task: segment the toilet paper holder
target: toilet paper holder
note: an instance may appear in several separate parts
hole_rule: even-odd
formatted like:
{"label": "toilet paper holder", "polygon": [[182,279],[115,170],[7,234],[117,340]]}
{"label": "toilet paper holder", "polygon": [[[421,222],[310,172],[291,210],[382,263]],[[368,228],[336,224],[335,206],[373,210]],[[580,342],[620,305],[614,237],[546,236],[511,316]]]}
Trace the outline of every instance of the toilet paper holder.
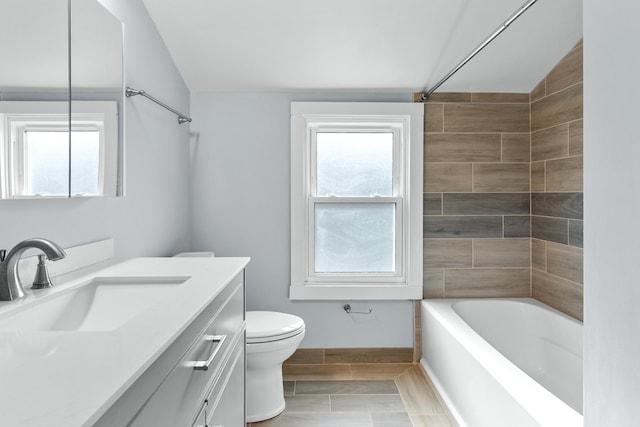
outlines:
{"label": "toilet paper holder", "polygon": [[351,308],[350,304],[344,304],[343,307],[344,311],[348,314],[362,314],[367,315],[371,314],[373,309],[371,308],[369,308],[368,312],[354,311]]}

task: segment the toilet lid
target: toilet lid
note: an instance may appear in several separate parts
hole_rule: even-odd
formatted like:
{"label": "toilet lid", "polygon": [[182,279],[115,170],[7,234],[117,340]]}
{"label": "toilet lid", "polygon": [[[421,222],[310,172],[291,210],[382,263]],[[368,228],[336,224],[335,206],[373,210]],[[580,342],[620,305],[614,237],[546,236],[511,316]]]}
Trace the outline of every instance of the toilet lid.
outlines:
{"label": "toilet lid", "polygon": [[261,311],[246,311],[247,331],[247,343],[254,343],[274,341],[284,339],[298,334],[304,331],[304,322],[300,317],[293,315],[279,312]]}

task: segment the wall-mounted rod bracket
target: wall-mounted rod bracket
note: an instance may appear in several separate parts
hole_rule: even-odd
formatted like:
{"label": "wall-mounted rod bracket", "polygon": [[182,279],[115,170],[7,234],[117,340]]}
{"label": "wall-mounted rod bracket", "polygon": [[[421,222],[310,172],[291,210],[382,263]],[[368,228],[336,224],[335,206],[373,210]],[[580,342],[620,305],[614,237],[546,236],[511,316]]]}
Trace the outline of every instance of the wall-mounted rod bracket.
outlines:
{"label": "wall-mounted rod bracket", "polygon": [[350,304],[345,304],[343,307],[344,311],[348,314],[364,314],[366,315],[371,314],[373,309],[371,308],[369,308],[368,312],[364,312],[352,311]]}
{"label": "wall-mounted rod bracket", "polygon": [[192,122],[191,118],[179,112],[161,101],[150,95],[143,90],[134,89],[130,87],[126,87],[125,93],[126,97],[130,97],[140,95],[152,101],[168,110],[172,112],[178,116],[178,123],[181,124],[187,122]]}
{"label": "wall-mounted rod bracket", "polygon": [[495,30],[466,57],[439,81],[431,88],[421,93],[420,98],[420,102],[425,102],[430,96],[434,92],[451,77],[472,59],[505,30],[519,17],[539,0],[529,0],[513,14],[499,27]]}

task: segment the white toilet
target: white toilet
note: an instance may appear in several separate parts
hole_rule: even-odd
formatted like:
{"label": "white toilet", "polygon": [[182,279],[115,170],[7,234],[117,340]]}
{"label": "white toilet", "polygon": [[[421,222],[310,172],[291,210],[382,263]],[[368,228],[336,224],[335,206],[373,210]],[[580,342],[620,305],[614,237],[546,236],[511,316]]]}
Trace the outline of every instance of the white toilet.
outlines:
{"label": "white toilet", "polygon": [[305,323],[300,317],[290,314],[267,311],[247,311],[246,315],[247,331],[247,389],[246,393],[247,405],[247,422],[255,422],[264,420],[274,417],[282,412],[285,407],[283,384],[282,367],[283,362],[295,352],[305,335]]}

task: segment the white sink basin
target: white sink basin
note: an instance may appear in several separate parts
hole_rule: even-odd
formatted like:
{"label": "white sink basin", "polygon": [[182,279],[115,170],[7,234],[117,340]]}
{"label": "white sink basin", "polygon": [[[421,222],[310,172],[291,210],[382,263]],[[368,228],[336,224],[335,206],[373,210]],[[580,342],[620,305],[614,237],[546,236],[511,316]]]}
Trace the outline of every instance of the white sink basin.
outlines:
{"label": "white sink basin", "polygon": [[0,317],[0,331],[108,331],[117,329],[138,314],[166,297],[190,277],[96,277],[86,284],[33,302],[8,313]]}

